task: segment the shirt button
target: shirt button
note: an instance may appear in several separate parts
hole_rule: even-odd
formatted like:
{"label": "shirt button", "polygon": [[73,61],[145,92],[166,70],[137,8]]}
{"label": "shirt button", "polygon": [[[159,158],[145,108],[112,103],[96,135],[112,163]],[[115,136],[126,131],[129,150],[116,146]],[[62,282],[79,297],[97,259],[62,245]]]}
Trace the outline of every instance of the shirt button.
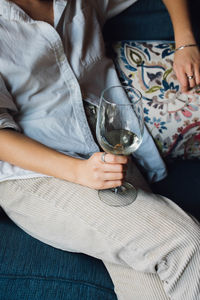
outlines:
{"label": "shirt button", "polygon": [[77,84],[75,83],[71,83],[71,88],[76,89],[77,88]]}
{"label": "shirt button", "polygon": [[60,56],[60,61],[62,64],[65,60],[65,55],[64,54]]}

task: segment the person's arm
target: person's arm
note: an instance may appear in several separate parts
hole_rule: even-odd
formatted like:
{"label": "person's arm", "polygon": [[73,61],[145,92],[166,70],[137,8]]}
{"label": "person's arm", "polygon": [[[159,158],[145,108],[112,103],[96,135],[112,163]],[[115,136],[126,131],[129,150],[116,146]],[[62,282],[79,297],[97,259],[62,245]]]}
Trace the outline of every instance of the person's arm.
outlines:
{"label": "person's arm", "polygon": [[0,160],[5,161],[17,166],[33,171],[51,176],[97,189],[104,189],[114,187],[121,185],[124,174],[124,170],[123,166],[127,163],[127,158],[122,156],[116,156],[109,154],[106,155],[106,163],[101,162],[101,152],[93,154],[88,160],[83,160],[71,157],[58,152],[43,145],[34,140],[31,139],[16,131],[8,129],[0,129]]}
{"label": "person's arm", "polygon": [[[187,92],[191,88],[200,83],[200,55],[199,51],[198,46],[193,47],[186,47],[181,50],[175,51],[174,65],[174,69],[176,73],[177,77],[180,82],[181,86],[183,92]],[[172,21],[174,32],[176,49],[182,46],[196,44],[191,24],[190,19],[187,0],[162,0],[168,10]],[[194,76],[194,78],[190,79],[186,76]]]}

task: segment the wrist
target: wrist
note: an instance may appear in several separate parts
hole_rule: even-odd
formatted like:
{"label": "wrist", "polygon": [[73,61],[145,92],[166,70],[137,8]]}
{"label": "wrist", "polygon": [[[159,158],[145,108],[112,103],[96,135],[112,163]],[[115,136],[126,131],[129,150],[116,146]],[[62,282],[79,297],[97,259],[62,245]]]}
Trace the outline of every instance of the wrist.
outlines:
{"label": "wrist", "polygon": [[175,52],[182,50],[186,48],[196,47],[197,49],[198,45],[199,44],[185,44],[180,46],[176,48],[175,47]]}
{"label": "wrist", "polygon": [[62,167],[63,169],[61,173],[62,173],[62,179],[68,181],[78,184],[81,184],[82,172],[84,161],[84,160],[77,158],[66,156],[63,162],[62,163]]}
{"label": "wrist", "polygon": [[51,171],[51,176],[64,180],[75,183],[77,183],[78,177],[78,167],[80,159],[72,157],[69,156],[62,153],[56,152],[55,151],[51,157],[51,167],[49,162],[49,169],[52,170],[48,172],[50,173]]}
{"label": "wrist", "polygon": [[175,42],[176,48],[178,48],[184,45],[191,44],[196,44],[196,40],[195,39],[192,31],[187,29],[188,30],[183,31],[183,30],[179,33],[180,32],[175,32]]}
{"label": "wrist", "polygon": [[84,180],[86,176],[87,169],[85,165],[87,160],[83,159],[77,159],[74,165],[73,172],[73,182],[77,184],[84,185]]}

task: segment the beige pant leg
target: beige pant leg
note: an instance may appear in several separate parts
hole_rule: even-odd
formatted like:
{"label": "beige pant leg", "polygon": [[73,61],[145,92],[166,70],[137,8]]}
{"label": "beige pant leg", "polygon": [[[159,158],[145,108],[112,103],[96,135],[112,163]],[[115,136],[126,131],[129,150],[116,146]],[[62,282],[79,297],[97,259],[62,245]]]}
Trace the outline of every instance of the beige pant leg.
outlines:
{"label": "beige pant leg", "polygon": [[165,300],[169,299],[164,291],[162,282],[161,281],[157,274],[152,274],[141,272],[136,271],[128,266],[120,265],[110,263],[103,261],[111,277],[114,284],[115,291],[119,300]]}
{"label": "beige pant leg", "polygon": [[[0,183],[0,204],[11,218],[22,228],[33,236],[49,244],[61,249],[77,252],[82,252],[101,259],[106,263],[119,265],[124,268],[111,265],[106,265],[113,279],[120,300],[138,300],[146,300],[147,291],[154,296],[151,291],[160,291],[155,296],[156,300],[163,294],[160,288],[160,278],[166,294],[175,300],[200,300],[200,262],[199,247],[200,235],[199,224],[197,224],[175,204],[168,199],[139,190],[137,200],[127,207],[110,207],[99,200],[97,191],[67,182],[53,178],[38,178]],[[134,288],[134,282],[139,283],[141,278],[140,291]],[[131,271],[127,266],[136,271]],[[126,278],[130,279],[127,284]],[[145,272],[145,277],[141,276]]]}

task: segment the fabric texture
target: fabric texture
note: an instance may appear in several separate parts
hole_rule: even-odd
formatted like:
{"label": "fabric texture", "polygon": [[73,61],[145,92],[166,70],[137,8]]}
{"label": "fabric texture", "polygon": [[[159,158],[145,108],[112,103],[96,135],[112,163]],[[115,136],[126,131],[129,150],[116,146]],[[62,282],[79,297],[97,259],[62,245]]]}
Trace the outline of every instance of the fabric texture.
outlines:
{"label": "fabric texture", "polygon": [[[167,10],[162,0],[138,0],[135,4],[131,6],[120,14],[110,20],[109,19],[104,28],[104,35],[105,39],[109,41],[130,40],[141,40],[145,41],[152,40],[174,40],[173,27]],[[191,2],[198,2],[198,0],[194,0]],[[162,28],[162,30],[159,29]]]}
{"label": "fabric texture", "polygon": [[109,300],[117,300],[114,290],[112,282],[109,275],[101,261],[83,254],[73,253],[57,249],[41,242],[33,238],[18,227],[0,210],[0,266],[0,300],[91,300],[100,300],[104,299]]}
{"label": "fabric texture", "polygon": [[[121,85],[112,60],[106,56],[102,32],[102,28],[105,21],[104,13],[108,17],[122,11],[136,0],[101,1],[81,0],[72,1],[54,0],[54,6],[55,22],[54,27],[45,22],[34,20],[29,16],[17,5],[7,0],[0,0],[0,36],[1,40],[0,47],[0,71],[1,75],[0,84],[0,99],[3,99],[2,106],[0,101],[0,107],[4,108],[5,101],[3,96],[4,92],[11,107],[14,101],[18,109],[14,114],[10,111],[13,116],[13,128],[17,124],[25,135],[59,152],[83,159],[89,158],[92,154],[99,151],[99,147],[95,142],[87,122],[83,105],[84,100],[98,106],[102,90],[112,85]],[[166,169],[152,138],[146,129],[142,144],[134,154],[139,163],[145,170],[150,181],[158,181],[166,176]],[[11,166],[5,162],[0,162],[0,180],[33,177],[42,175]],[[123,102],[127,102],[128,98],[124,97]],[[3,121],[4,127],[8,125]],[[5,120],[5,114],[1,117]],[[7,123],[11,121],[10,117]]]}
{"label": "fabric texture", "polygon": [[[118,270],[123,275],[129,277],[130,266],[136,271],[145,273],[148,278],[147,282],[152,286],[158,281],[158,288],[152,290],[152,300],[159,299],[161,294],[177,300],[200,300],[200,253],[200,232],[199,225],[175,204],[166,198],[138,189],[138,196],[135,202],[129,206],[116,208],[108,206],[99,200],[98,191],[53,178],[39,178],[2,182],[0,186],[1,197],[0,204],[13,221],[33,237],[53,246],[67,251],[80,252],[102,259],[105,263],[114,282],[116,292],[120,291],[120,300],[135,299],[133,295],[137,295],[140,289],[141,300],[148,300],[146,291],[150,286],[145,284],[145,278],[143,286],[130,289],[123,288],[124,276],[120,282]],[[135,177],[131,176],[133,183],[136,187],[145,186],[141,176],[134,167],[134,173]],[[128,285],[134,282],[134,271]],[[111,267],[113,263],[121,266],[122,268]],[[137,276],[136,283],[141,274]],[[152,284],[151,277],[154,273]]]}
{"label": "fabric texture", "polygon": [[199,183],[200,181],[200,160],[183,160],[173,160],[167,164],[168,174],[167,178],[159,182],[155,183],[151,185],[152,191],[155,193],[160,194],[172,200],[184,210],[192,215],[200,221],[200,201],[199,203],[200,195]]}
{"label": "fabric texture", "polygon": [[188,94],[181,94],[180,85],[173,70],[174,43],[165,42],[147,42],[121,41],[113,44],[113,48],[116,54],[115,58],[116,66],[123,84],[136,87],[142,94],[143,98],[143,102],[145,123],[148,129],[155,141],[164,158],[176,158],[189,159],[200,158],[200,95],[196,94],[186,95]]}
{"label": "fabric texture", "polygon": [[[131,6],[120,14],[109,20],[106,24],[104,28],[104,36],[107,41],[132,40],[148,41],[153,40],[159,41],[161,40],[174,41],[174,36],[173,29],[169,14],[162,0],[138,0],[135,4]],[[200,5],[199,0],[186,1],[187,2],[191,17],[191,21],[196,41],[200,44],[200,24],[199,13]]]}

